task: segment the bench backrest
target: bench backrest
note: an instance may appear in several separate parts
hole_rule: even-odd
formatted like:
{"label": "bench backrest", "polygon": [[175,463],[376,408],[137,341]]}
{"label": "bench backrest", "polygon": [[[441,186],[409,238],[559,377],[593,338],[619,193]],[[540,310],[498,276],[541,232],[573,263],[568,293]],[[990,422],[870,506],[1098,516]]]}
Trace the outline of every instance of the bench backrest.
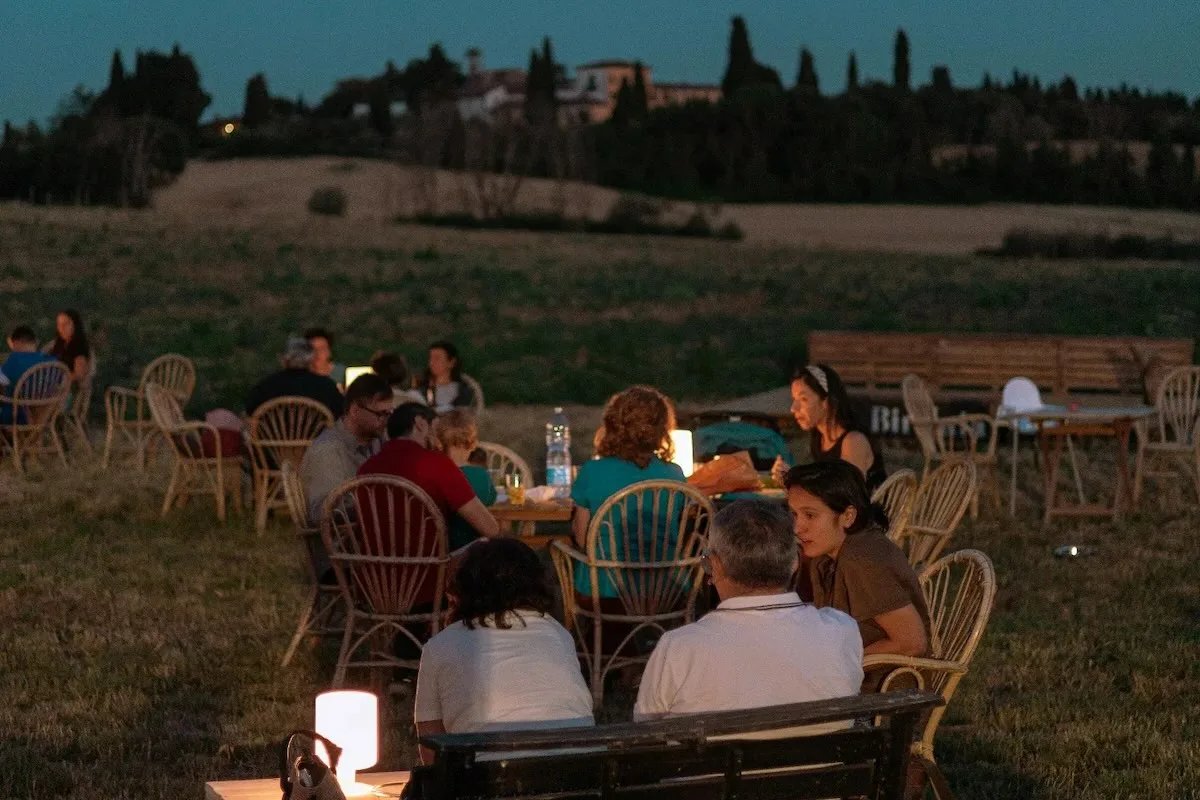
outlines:
{"label": "bench backrest", "polygon": [[1031,378],[1043,392],[1055,397],[1082,393],[1144,395],[1146,371],[1167,369],[1192,363],[1194,340],[1183,338],[1174,339],[1139,337],[1044,336],[1008,334],[886,333],[871,332],[813,331],[808,336],[809,363],[823,363],[835,367],[850,390],[868,393],[898,388],[903,376],[912,373],[923,378],[934,392],[958,390],[998,396],[1007,380],[1020,376]]}
{"label": "bench backrest", "polygon": [[[933,692],[906,691],[842,698],[826,701],[586,728],[475,734],[446,734],[424,737],[420,741],[436,753],[435,763],[413,771],[414,795],[425,800],[459,798],[498,798],[529,794],[561,798],[659,797],[663,798],[774,797],[793,799],[859,796],[876,799],[903,797],[908,758],[915,726],[922,714],[942,704],[941,698]],[[715,739],[818,724],[854,721],[874,720],[864,725],[808,736],[792,731],[773,739]],[[486,761],[484,753],[521,751],[521,756]]]}

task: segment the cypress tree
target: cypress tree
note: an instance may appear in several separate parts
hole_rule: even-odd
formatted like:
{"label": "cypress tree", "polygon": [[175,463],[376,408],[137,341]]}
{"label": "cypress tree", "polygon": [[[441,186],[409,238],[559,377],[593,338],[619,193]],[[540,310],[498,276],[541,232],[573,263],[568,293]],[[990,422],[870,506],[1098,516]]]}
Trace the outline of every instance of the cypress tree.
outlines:
{"label": "cypress tree", "polygon": [[801,48],[800,61],[798,75],[796,84],[798,89],[815,94],[819,94],[819,82],[817,73],[815,69],[815,62],[812,53],[806,48]]}
{"label": "cypress tree", "polygon": [[265,77],[261,72],[248,79],[246,87],[242,124],[247,128],[255,128],[265,124],[269,121],[271,110],[270,98],[267,83]]}
{"label": "cypress tree", "polygon": [[611,117],[611,122],[615,127],[620,128],[626,127],[634,116],[634,106],[633,90],[627,79],[623,78],[619,89],[617,93],[614,107]]}
{"label": "cypress tree", "polygon": [[635,76],[630,92],[630,104],[631,118],[637,120],[644,119],[648,113],[648,94],[645,81],[645,68],[639,60],[634,66]]}
{"label": "cypress tree", "polygon": [[906,91],[911,89],[910,48],[908,38],[903,29],[898,29],[895,39],[894,51],[893,80],[895,88]]}
{"label": "cypress tree", "polygon": [[859,84],[859,75],[857,61],[855,52],[851,51],[848,59],[846,85],[847,85],[847,91],[852,91],[858,88]]}
{"label": "cypress tree", "polygon": [[721,85],[723,94],[727,97],[750,82],[755,71],[755,64],[745,21],[741,16],[735,16],[732,20],[732,26],[728,49],[728,59],[727,66]]}
{"label": "cypress tree", "polygon": [[119,113],[123,113],[127,105],[126,94],[126,76],[120,49],[115,49],[113,55],[110,70],[110,77],[108,86],[105,93],[107,102],[116,109]]}

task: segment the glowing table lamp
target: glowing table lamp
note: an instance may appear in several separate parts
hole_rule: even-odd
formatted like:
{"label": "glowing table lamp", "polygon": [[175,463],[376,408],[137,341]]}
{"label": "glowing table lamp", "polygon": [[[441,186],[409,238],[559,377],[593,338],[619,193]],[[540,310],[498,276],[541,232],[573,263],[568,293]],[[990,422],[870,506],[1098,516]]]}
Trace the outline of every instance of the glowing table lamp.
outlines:
{"label": "glowing table lamp", "polygon": [[349,387],[359,376],[374,372],[370,366],[347,366],[345,374],[345,386]]}
{"label": "glowing table lamp", "polygon": [[345,795],[366,795],[372,791],[371,785],[356,783],[356,771],[376,765],[378,757],[378,726],[377,717],[378,705],[376,696],[368,692],[358,691],[330,691],[317,695],[315,705],[315,730],[343,749],[337,770],[338,781]]}
{"label": "glowing table lamp", "polygon": [[690,477],[695,470],[693,439],[693,432],[689,430],[673,430],[670,434],[674,447],[674,456],[672,461],[682,468],[685,477]]}

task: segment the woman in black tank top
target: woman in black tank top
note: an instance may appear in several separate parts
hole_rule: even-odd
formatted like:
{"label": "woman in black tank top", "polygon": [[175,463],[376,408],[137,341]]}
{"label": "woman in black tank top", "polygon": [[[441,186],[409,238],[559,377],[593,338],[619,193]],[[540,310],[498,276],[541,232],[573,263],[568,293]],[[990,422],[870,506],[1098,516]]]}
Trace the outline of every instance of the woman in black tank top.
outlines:
{"label": "woman in black tank top", "polygon": [[801,429],[810,432],[813,461],[842,460],[857,466],[865,477],[868,493],[872,493],[887,478],[882,456],[878,446],[854,419],[846,390],[836,371],[825,365],[810,365],[797,370],[792,381],[792,413]]}

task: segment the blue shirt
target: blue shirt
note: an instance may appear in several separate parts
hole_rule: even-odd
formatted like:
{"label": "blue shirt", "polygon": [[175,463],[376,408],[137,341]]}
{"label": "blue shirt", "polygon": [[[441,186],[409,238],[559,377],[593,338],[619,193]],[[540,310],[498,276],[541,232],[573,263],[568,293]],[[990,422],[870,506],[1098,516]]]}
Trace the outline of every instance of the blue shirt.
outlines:
{"label": "blue shirt", "polygon": [[[30,369],[38,364],[57,361],[52,355],[35,352],[27,352],[18,351],[10,353],[1,366],[0,370],[8,381],[8,385],[0,387],[0,395],[11,399],[22,376]],[[0,409],[0,423],[11,425],[13,408],[11,404],[6,402]]]}
{"label": "blue shirt", "polygon": [[[644,469],[631,462],[611,456],[589,461],[580,466],[572,488],[571,498],[576,505],[589,511],[593,517],[591,524],[595,525],[595,515],[608,499],[632,484],[649,480],[670,480],[687,482],[679,465],[663,461],[655,455]],[[625,560],[622,532],[626,521],[615,518],[612,522],[615,533],[616,552],[609,552],[609,536],[601,536],[597,542],[595,556],[602,560]],[[683,508],[681,501],[676,508],[659,508],[661,519],[653,521],[654,530],[677,533],[678,525],[669,524],[668,516],[677,517]],[[575,588],[578,593],[591,597],[592,589],[589,568],[577,563],[575,567]],[[599,573],[599,595],[603,598],[615,598],[619,595],[608,571],[601,569]],[[648,520],[643,529],[652,527]]]}

